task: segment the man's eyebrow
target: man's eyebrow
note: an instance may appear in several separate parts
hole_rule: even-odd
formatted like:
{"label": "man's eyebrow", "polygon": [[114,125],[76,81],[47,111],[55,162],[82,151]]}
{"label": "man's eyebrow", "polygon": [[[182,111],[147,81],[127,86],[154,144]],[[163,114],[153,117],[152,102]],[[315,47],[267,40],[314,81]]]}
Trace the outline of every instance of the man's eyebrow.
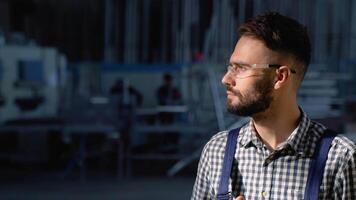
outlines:
{"label": "man's eyebrow", "polygon": [[249,64],[242,61],[238,60],[236,61],[229,61],[229,64],[232,65],[247,65]]}

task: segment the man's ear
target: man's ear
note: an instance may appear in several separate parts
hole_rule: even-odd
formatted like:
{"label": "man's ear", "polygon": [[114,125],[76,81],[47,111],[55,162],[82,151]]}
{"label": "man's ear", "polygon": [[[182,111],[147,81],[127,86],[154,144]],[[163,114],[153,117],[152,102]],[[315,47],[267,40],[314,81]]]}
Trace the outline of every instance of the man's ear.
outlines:
{"label": "man's ear", "polygon": [[289,77],[291,72],[290,73],[290,69],[286,66],[282,66],[278,68],[275,72],[276,73],[275,80],[274,89],[279,89],[285,86]]}

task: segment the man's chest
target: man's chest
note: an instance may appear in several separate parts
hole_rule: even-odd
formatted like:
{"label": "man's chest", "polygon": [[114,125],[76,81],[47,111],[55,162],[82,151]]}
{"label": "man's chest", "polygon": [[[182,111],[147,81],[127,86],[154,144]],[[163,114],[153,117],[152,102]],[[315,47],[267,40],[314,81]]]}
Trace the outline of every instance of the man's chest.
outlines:
{"label": "man's chest", "polygon": [[[288,150],[276,152],[272,153],[261,149],[259,150],[255,148],[249,148],[242,151],[237,151],[235,157],[230,180],[230,190],[234,196],[238,196],[238,194],[243,194],[248,200],[257,199],[303,199],[305,187],[308,176],[308,170],[311,162],[311,158],[299,155]],[[219,177],[219,173],[222,169],[212,169],[217,173],[212,177]],[[217,190],[218,183],[218,179],[216,179],[214,184]]]}
{"label": "man's chest", "polygon": [[239,153],[238,158],[239,162],[233,166],[232,179],[234,183],[231,184],[233,194],[237,194],[241,193],[245,195],[246,199],[303,199],[305,186],[307,181],[309,167],[311,159],[287,152],[282,152],[275,154],[270,154],[258,152],[259,153]]}

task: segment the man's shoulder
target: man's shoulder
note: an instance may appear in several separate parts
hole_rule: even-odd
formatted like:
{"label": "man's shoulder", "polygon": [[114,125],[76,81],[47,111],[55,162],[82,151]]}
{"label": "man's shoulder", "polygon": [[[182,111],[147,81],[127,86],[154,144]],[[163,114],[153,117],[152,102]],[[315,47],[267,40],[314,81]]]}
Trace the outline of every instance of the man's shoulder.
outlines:
{"label": "man's shoulder", "polygon": [[348,138],[341,134],[338,134],[334,139],[329,150],[328,157],[327,165],[330,165],[334,167],[328,167],[331,169],[339,171],[339,170],[344,171],[345,168],[353,167],[356,162],[356,147],[355,143]]}
{"label": "man's shoulder", "polygon": [[221,131],[212,136],[210,140],[208,141],[211,142],[218,140],[224,140],[225,138],[225,141],[229,132],[228,130],[223,130],[225,131]]}
{"label": "man's shoulder", "polygon": [[[345,135],[329,129],[336,134],[336,135],[332,143],[331,149],[332,151],[336,151],[340,153],[345,152],[353,154],[355,154],[356,150],[356,145],[354,141],[353,141]],[[316,134],[320,133],[325,134],[325,131],[328,130],[328,128],[322,124],[312,121],[311,126],[314,133]]]}
{"label": "man's shoulder", "polygon": [[[205,149],[209,149],[214,148],[216,151],[217,147],[218,149],[225,148],[227,139],[228,138],[229,130],[223,130],[225,131],[221,131],[212,136],[208,142],[206,143],[205,148]],[[240,131],[239,137],[241,137],[243,131]],[[244,126],[240,128],[240,130],[244,128]]]}
{"label": "man's shoulder", "polygon": [[229,131],[226,130],[224,131],[219,132],[212,136],[208,142],[207,141],[206,148],[213,146],[224,146],[224,145],[226,142]]}
{"label": "man's shoulder", "polygon": [[331,148],[335,150],[334,151],[342,152],[347,154],[351,156],[356,154],[356,146],[355,142],[354,142],[344,135],[342,134],[338,134],[335,138],[333,142],[333,144]]}
{"label": "man's shoulder", "polygon": [[209,141],[205,144],[203,152],[207,153],[207,152],[211,151],[218,152],[216,151],[220,152],[220,150],[224,149],[226,145],[227,137],[229,132],[230,131],[226,130],[217,133],[211,137]]}

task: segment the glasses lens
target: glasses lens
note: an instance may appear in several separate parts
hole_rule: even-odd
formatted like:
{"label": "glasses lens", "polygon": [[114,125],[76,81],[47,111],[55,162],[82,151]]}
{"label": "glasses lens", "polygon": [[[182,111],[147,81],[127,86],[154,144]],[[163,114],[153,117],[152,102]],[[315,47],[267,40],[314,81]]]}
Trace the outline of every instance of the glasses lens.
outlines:
{"label": "glasses lens", "polygon": [[246,76],[248,76],[248,74],[251,68],[250,66],[241,64],[235,64],[233,65],[229,65],[228,67],[228,71],[234,76],[238,78],[242,78]]}

